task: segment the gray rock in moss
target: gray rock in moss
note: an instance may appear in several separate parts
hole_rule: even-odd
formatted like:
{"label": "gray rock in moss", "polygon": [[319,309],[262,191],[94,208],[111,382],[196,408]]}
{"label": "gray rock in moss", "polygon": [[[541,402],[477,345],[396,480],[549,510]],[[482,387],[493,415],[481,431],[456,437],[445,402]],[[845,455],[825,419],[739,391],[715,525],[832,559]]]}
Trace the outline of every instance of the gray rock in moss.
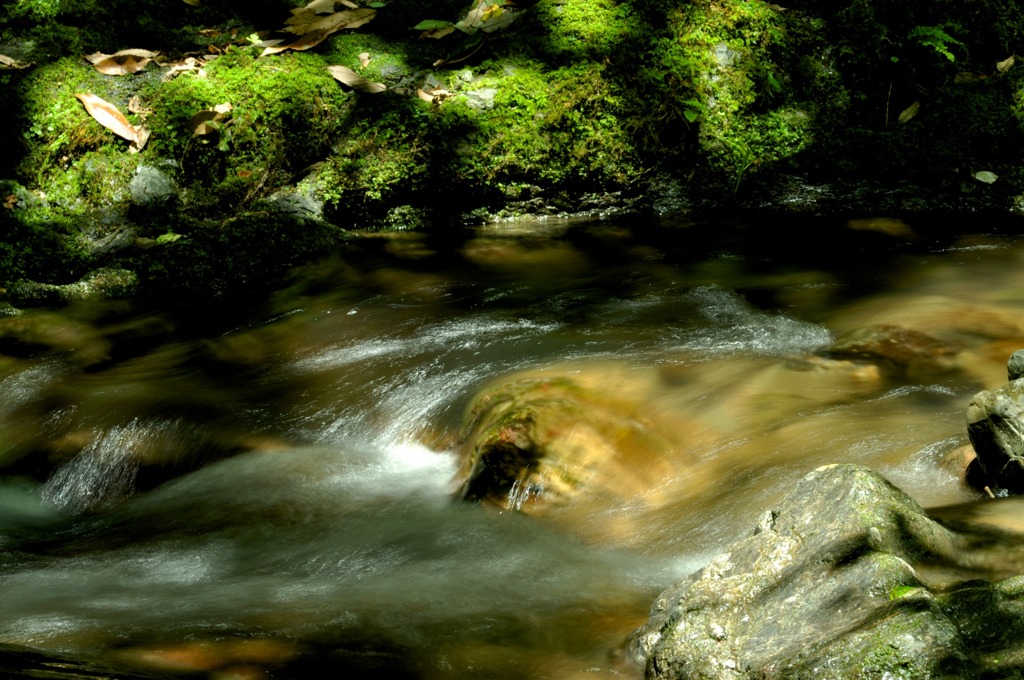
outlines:
{"label": "gray rock in moss", "polygon": [[177,196],[177,189],[172,179],[158,168],[146,165],[140,165],[132,179],[129,186],[133,202],[137,205],[143,207],[154,207],[166,204],[173,201]]}
{"label": "gray rock in moss", "polygon": [[480,88],[482,89],[473,90],[465,93],[466,102],[469,107],[482,110],[492,109],[495,104],[495,97],[497,93],[497,89],[493,88]]}

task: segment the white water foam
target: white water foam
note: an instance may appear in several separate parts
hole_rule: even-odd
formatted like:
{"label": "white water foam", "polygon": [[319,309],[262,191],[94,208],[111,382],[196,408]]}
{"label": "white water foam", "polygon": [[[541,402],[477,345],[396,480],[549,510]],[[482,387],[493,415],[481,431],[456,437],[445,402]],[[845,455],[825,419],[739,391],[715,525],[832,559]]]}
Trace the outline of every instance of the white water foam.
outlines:
{"label": "white water foam", "polygon": [[689,300],[711,326],[694,330],[676,331],[669,336],[677,349],[693,352],[706,357],[718,356],[736,353],[749,353],[771,356],[781,356],[816,351],[828,346],[834,339],[825,327],[776,314],[769,314],[756,309],[737,293],[714,286],[702,286],[692,290],[683,297]]}

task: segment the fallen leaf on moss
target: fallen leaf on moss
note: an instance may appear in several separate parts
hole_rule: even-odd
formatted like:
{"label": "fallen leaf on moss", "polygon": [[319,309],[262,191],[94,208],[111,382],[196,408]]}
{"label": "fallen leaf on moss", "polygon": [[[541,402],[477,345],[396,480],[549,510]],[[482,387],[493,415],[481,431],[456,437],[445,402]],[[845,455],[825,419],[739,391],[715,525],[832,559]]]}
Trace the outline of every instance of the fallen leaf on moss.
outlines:
{"label": "fallen leaf on moss", "polygon": [[94,67],[98,71],[106,75],[116,76],[133,74],[144,70],[146,66],[158,56],[157,52],[140,49],[127,49],[111,54],[106,54],[98,52],[85,57]]}
{"label": "fallen leaf on moss", "polygon": [[31,67],[33,63],[20,62],[8,56],[0,54],[0,70],[5,69],[23,69]]}
{"label": "fallen leaf on moss", "polygon": [[230,103],[224,103],[216,106],[210,109],[200,111],[195,114],[189,119],[188,126],[193,135],[201,137],[219,133],[221,123],[227,120],[233,107]]}
{"label": "fallen leaf on moss", "polygon": [[377,93],[385,91],[387,89],[385,85],[378,83],[372,82],[363,77],[346,67],[338,65],[328,66],[327,69],[335,79],[347,86],[360,91],[371,93]]}
{"label": "fallen leaf on moss", "polygon": [[420,89],[416,90],[419,98],[434,105],[438,105],[443,101],[451,97],[453,93],[444,89],[437,88],[428,90]]}
{"label": "fallen leaf on moss", "polygon": [[302,51],[310,49],[318,45],[326,39],[330,34],[324,31],[314,31],[301,37],[293,42],[285,44],[279,44],[266,47],[260,56],[265,56],[282,52],[287,50]]}
{"label": "fallen leaf on moss", "polygon": [[332,33],[343,28],[356,28],[370,22],[376,14],[376,10],[367,8],[349,9],[324,16],[314,15],[306,21],[296,21],[296,16],[286,22],[288,26],[284,30],[301,36],[314,31],[325,31]]}
{"label": "fallen leaf on moss", "polygon": [[978,181],[989,184],[991,184],[997,181],[998,177],[996,174],[990,171],[980,171],[974,174],[974,178]]}
{"label": "fallen leaf on moss", "polygon": [[916,101],[901,112],[898,118],[898,122],[902,124],[906,123],[914,117],[916,116],[920,108],[920,101]]}
{"label": "fallen leaf on moss", "polygon": [[5,209],[10,210],[14,209],[18,203],[18,199],[16,195],[11,194],[6,197],[3,204]]}
{"label": "fallen leaf on moss", "polygon": [[371,21],[377,13],[375,9],[359,7],[350,2],[342,2],[348,9],[337,12],[333,12],[335,1],[315,0],[305,7],[292,10],[293,16],[287,20],[282,31],[298,35],[298,38],[290,42],[279,41],[284,44],[270,45],[268,40],[263,43],[266,47],[260,56],[267,56],[288,50],[299,51],[307,50],[319,44],[328,37],[339,30],[357,28]]}
{"label": "fallen leaf on moss", "polygon": [[95,95],[87,93],[78,93],[74,95],[81,101],[90,115],[104,127],[125,139],[134,143],[138,141],[138,133],[136,129],[124,116],[116,106]]}
{"label": "fallen leaf on moss", "polygon": [[134,95],[130,100],[128,104],[128,110],[132,113],[137,114],[140,118],[144,118],[153,112],[153,110],[144,106],[141,99],[138,95]]}
{"label": "fallen leaf on moss", "polygon": [[129,153],[139,153],[145,146],[150,136],[151,132],[149,129],[143,126],[136,126],[136,138],[129,147]]}
{"label": "fallen leaf on moss", "polygon": [[155,61],[161,68],[169,68],[168,72],[163,75],[162,80],[164,82],[170,81],[182,73],[189,72],[194,72],[200,77],[205,77],[206,74],[203,68],[209,59],[204,57],[188,56],[181,60],[170,62],[161,62],[159,59]]}
{"label": "fallen leaf on moss", "polygon": [[358,55],[361,64],[364,68],[370,64],[371,58],[369,53],[365,52]]}

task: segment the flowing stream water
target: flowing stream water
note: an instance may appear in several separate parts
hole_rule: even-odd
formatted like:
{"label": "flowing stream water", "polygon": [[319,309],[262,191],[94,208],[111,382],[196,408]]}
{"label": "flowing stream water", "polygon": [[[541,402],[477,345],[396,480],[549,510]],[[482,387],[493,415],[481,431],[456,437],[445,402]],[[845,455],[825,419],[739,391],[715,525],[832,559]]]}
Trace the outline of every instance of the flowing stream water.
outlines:
{"label": "flowing stream water", "polygon": [[[1012,514],[961,483],[956,455],[967,443],[964,413],[973,393],[1005,382],[1005,359],[1024,342],[1024,242],[983,233],[928,242],[813,220],[798,224],[618,222],[553,222],[485,229],[442,246],[412,235],[370,238],[360,253],[309,267],[264,305],[210,321],[112,303],[25,314],[41,327],[38,349],[0,359],[0,615],[0,672],[28,677],[37,662],[28,650],[84,664],[66,677],[89,677],[88,668],[115,668],[102,677],[307,677],[342,673],[423,678],[572,678],[639,677],[620,650],[659,593],[741,537],[807,472],[825,463],[858,462],[875,468],[926,506],[1012,528]],[[584,488],[560,510],[534,515],[454,498],[464,415],[478,391],[506,377],[531,373],[569,376],[648,411],[675,440],[657,478],[594,501]],[[879,324],[912,329],[937,342],[931,357],[841,360],[828,353],[845,334]]]}

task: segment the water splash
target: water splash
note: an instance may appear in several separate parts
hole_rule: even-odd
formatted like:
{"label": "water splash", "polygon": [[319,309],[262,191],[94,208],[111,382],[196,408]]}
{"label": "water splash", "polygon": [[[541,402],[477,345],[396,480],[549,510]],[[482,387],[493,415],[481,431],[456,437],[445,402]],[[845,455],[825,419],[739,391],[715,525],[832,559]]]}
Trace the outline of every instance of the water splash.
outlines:
{"label": "water splash", "polygon": [[354,438],[381,447],[413,443],[425,423],[435,420],[453,406],[459,397],[490,376],[520,365],[521,359],[510,358],[523,353],[513,350],[516,346],[558,329],[558,324],[519,319],[514,321],[478,316],[425,325],[406,338],[378,338],[326,350],[304,358],[292,365],[295,370],[337,374],[333,389],[339,393],[349,393],[352,381],[351,371],[364,371],[376,376],[360,383],[359,389],[366,391],[365,396],[347,405],[330,405],[299,416],[295,422],[319,443],[334,443]]}
{"label": "water splash", "polygon": [[106,431],[99,431],[90,443],[71,461],[57,470],[43,486],[41,492],[43,500],[54,507],[73,513],[103,509],[113,506],[134,493],[139,459],[158,437],[162,437],[168,429],[174,430],[177,423],[164,421],[140,421],[136,419],[127,425],[113,427]]}
{"label": "water splash", "polygon": [[684,296],[705,321],[698,329],[684,331],[677,336],[682,342],[682,349],[707,357],[736,353],[750,353],[768,356],[781,356],[811,352],[827,347],[834,339],[825,327],[776,314],[769,314],[756,309],[737,293],[713,285],[695,288]]}
{"label": "water splash", "polygon": [[45,362],[16,372],[0,381],[0,418],[4,418],[12,414],[15,410],[40,394],[62,375],[58,364],[54,362]]}

